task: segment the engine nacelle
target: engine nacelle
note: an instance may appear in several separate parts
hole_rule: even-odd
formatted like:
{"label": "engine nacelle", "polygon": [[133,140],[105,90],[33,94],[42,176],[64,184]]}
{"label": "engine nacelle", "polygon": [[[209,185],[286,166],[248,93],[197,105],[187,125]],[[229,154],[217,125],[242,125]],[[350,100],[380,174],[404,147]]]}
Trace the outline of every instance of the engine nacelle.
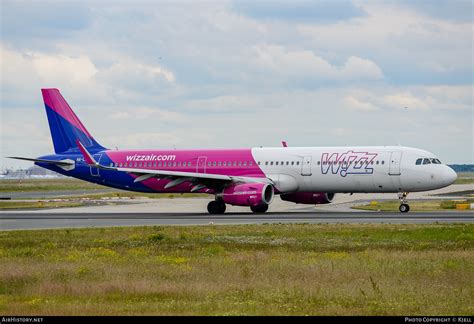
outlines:
{"label": "engine nacelle", "polygon": [[327,204],[332,202],[334,198],[335,194],[334,193],[314,192],[294,192],[296,193],[285,194],[281,194],[280,196],[282,200],[293,202],[299,204]]}
{"label": "engine nacelle", "polygon": [[261,183],[247,183],[245,184],[239,184],[235,185],[225,188],[220,196],[224,202],[231,205],[244,206],[249,206],[268,205],[272,202],[274,195],[274,189],[272,185]]}

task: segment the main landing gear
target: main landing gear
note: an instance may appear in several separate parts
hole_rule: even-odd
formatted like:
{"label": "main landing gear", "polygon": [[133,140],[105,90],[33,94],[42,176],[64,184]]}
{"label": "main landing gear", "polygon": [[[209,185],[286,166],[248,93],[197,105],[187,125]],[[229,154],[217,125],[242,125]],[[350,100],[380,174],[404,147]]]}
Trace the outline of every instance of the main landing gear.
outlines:
{"label": "main landing gear", "polygon": [[399,207],[400,212],[405,213],[409,212],[410,208],[408,204],[408,202],[406,198],[408,194],[408,192],[403,192],[398,194],[398,197],[401,203]]}
{"label": "main landing gear", "polygon": [[262,204],[260,205],[252,206],[249,208],[253,211],[251,212],[258,213],[265,213],[268,209],[268,205],[266,204]]}
{"label": "main landing gear", "polygon": [[[226,205],[222,200],[216,199],[218,200],[210,201],[208,204],[207,209],[210,215],[211,214],[224,214],[226,210]],[[255,213],[265,213],[268,209],[268,205],[264,204],[260,204],[262,205],[251,206],[250,209]]]}
{"label": "main landing gear", "polygon": [[210,214],[221,214],[225,213],[226,207],[225,203],[221,200],[215,200],[208,203],[207,209]]}

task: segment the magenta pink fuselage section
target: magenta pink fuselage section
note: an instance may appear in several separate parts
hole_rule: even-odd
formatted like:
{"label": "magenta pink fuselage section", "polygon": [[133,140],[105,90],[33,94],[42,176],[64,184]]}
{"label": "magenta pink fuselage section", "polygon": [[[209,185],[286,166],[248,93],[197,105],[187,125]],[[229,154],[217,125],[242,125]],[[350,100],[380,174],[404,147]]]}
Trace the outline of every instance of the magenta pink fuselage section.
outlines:
{"label": "magenta pink fuselage section", "polygon": [[[113,166],[121,168],[126,168],[188,172],[204,174],[213,174],[259,178],[264,178],[266,177],[252,156],[251,149],[237,149],[233,150],[225,149],[220,150],[190,150],[130,151],[106,151],[107,155],[112,162]],[[201,184],[205,184],[205,180],[194,179],[169,188],[164,187],[174,179],[165,176],[157,178],[151,178],[140,182],[144,185],[157,192],[189,192],[196,185]],[[204,188],[195,192],[206,193],[215,193],[208,188]],[[130,174],[135,179],[138,175]]]}

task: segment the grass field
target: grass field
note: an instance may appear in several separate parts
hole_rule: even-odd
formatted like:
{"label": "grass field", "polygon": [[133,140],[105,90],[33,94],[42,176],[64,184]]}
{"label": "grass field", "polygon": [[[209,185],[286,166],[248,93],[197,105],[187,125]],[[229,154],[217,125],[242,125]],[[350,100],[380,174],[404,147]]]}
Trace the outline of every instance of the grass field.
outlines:
{"label": "grass field", "polygon": [[[456,210],[456,203],[464,203],[460,201],[450,200],[410,200],[409,203],[411,212],[416,211],[429,211],[452,210]],[[399,200],[391,200],[387,201],[375,201],[369,204],[361,205],[356,205],[350,208],[356,209],[375,211],[382,211],[384,212],[389,211],[398,212],[400,204]],[[466,199],[465,203],[474,203],[474,199]],[[464,211],[469,211],[467,210],[461,210]]]}
{"label": "grass field", "polygon": [[27,209],[35,209],[50,208],[73,207],[83,206],[83,203],[76,201],[77,202],[71,201],[58,202],[48,201],[36,201],[32,202],[24,201],[0,201],[0,210],[4,210]]}
{"label": "grass field", "polygon": [[[59,179],[33,179],[11,180],[0,180],[0,192],[44,192],[70,190],[77,190],[78,194],[70,194],[66,197],[73,200],[84,199],[119,198],[138,198],[143,197],[155,199],[166,198],[197,198],[208,197],[208,194],[190,193],[179,194],[167,193],[145,193],[119,190],[113,191],[114,189],[72,178],[61,178]],[[109,192],[95,192],[99,190],[108,190],[106,189],[112,190]],[[49,194],[47,198],[52,198]],[[59,196],[56,198],[60,198],[63,196]],[[0,204],[0,209],[2,208]]]}
{"label": "grass field", "polygon": [[458,177],[454,184],[474,184],[474,172],[459,172],[457,173]]}
{"label": "grass field", "polygon": [[59,178],[57,179],[26,179],[4,180],[0,180],[0,192],[32,191],[41,191],[64,190],[102,190],[107,187],[99,185],[76,179],[72,178]]}
{"label": "grass field", "polygon": [[469,315],[474,314],[474,224],[447,225],[277,225],[264,225],[74,229],[0,232],[0,314],[11,315],[259,315]]}

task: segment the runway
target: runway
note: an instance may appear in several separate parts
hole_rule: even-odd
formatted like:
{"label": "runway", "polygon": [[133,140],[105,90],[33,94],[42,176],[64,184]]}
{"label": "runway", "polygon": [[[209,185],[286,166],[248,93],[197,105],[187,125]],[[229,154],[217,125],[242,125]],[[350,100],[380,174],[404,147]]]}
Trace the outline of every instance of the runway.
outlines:
{"label": "runway", "polygon": [[221,215],[212,215],[201,213],[92,213],[85,212],[81,213],[66,212],[60,213],[5,212],[0,214],[0,230],[65,228],[103,227],[124,226],[161,225],[205,225],[212,224],[216,225],[235,224],[292,223],[368,223],[407,224],[440,223],[474,223],[474,212],[424,212],[403,214],[399,213],[365,212],[354,213],[348,212],[311,212],[291,213],[285,212],[273,212],[260,215],[249,213],[228,213]]}

